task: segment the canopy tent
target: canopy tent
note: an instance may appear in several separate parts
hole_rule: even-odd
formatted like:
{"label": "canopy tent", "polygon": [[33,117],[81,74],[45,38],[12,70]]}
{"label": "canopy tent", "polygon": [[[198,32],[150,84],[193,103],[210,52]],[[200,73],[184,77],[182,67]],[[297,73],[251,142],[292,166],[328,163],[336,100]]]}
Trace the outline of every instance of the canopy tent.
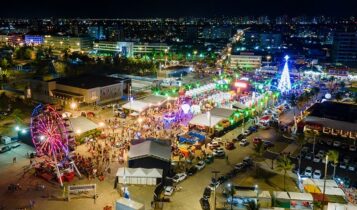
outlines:
{"label": "canopy tent", "polygon": [[332,195],[343,196],[344,198],[345,194],[342,189],[334,187],[326,187],[325,190],[325,194],[328,195]]}
{"label": "canopy tent", "polygon": [[262,209],[263,208],[270,208],[272,204],[271,197],[271,193],[270,195],[269,191],[261,191],[260,193],[259,191],[258,197],[259,203]]}
{"label": "canopy tent", "polygon": [[152,156],[156,158],[161,160],[168,161],[168,163],[171,159],[171,146],[166,142],[162,141],[148,140],[147,140],[140,143],[134,144],[132,144],[128,153],[128,159],[132,160],[133,159],[144,158],[142,157]]}
{"label": "canopy tent", "polygon": [[193,117],[189,123],[189,124],[193,125],[209,127],[213,127],[217,125],[218,123],[227,118],[216,116],[211,115],[210,117],[211,119],[209,120],[206,113],[202,114],[199,114]]}
{"label": "canopy tent", "polygon": [[274,191],[273,194],[274,199],[274,203],[276,207],[286,208],[290,208],[290,198],[287,192],[279,191]]}
{"label": "canopy tent", "polygon": [[[321,189],[323,189],[324,184],[324,180],[322,179],[313,179],[312,181]],[[335,180],[326,180],[326,185],[324,186],[329,187],[333,187],[337,188],[338,186]]]}
{"label": "canopy tent", "polygon": [[332,203],[328,203],[327,210],[357,210],[357,206],[350,204],[346,204]]}
{"label": "canopy tent", "polygon": [[154,168],[153,169],[137,168],[132,168],[123,167],[119,168],[116,174],[117,179],[118,183],[125,184],[130,184],[151,185],[155,185],[157,184],[157,180],[158,178],[162,179],[163,170]]}
{"label": "canopy tent", "polygon": [[146,103],[150,106],[160,106],[166,102],[167,101],[167,97],[161,96],[151,95],[149,96],[148,96],[140,100],[142,102]]}
{"label": "canopy tent", "polygon": [[257,194],[258,196],[257,192],[256,192],[252,190],[238,190],[235,192],[235,196],[237,197],[246,198],[250,198],[254,199],[257,198]]}
{"label": "canopy tent", "polygon": [[210,110],[210,114],[213,116],[220,117],[227,119],[232,115],[234,111],[233,109],[221,108],[215,108],[217,107],[214,108]]}
{"label": "canopy tent", "polygon": [[150,107],[148,103],[137,100],[135,100],[130,102],[129,102],[123,105],[122,108],[125,109],[134,111],[140,113],[144,111]]}
{"label": "canopy tent", "polygon": [[243,109],[242,110],[247,108],[249,107],[239,102],[237,102],[233,104],[233,108],[239,109]]}
{"label": "canopy tent", "polygon": [[90,120],[85,117],[81,116],[74,118],[69,118],[69,120],[72,126],[74,132],[79,133],[85,133],[85,132],[93,130],[98,128],[99,126],[97,124]]}

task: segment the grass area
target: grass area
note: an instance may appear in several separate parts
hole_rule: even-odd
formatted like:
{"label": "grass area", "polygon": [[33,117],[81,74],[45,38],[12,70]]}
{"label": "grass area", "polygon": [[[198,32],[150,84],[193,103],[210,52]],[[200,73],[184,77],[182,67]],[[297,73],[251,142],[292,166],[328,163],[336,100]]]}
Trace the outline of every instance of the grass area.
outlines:
{"label": "grass area", "polygon": [[[269,171],[266,170],[262,168],[257,168],[256,170],[254,169],[232,180],[236,184],[237,184],[241,186],[252,186],[257,185],[259,186],[259,190],[264,190],[272,192],[273,191],[284,191],[283,175]],[[298,188],[296,185],[296,181],[287,175],[286,178],[286,191],[288,191],[299,192]]]}

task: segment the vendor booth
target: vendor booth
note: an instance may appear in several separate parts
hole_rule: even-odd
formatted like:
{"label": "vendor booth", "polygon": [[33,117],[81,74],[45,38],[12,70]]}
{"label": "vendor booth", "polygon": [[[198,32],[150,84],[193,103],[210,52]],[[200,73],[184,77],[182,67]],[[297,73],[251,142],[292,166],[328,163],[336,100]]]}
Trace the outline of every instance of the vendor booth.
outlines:
{"label": "vendor booth", "polygon": [[313,209],[313,196],[309,193],[308,193],[289,192],[288,193],[290,197],[290,209]]}
{"label": "vendor booth", "polygon": [[131,110],[133,112],[139,113],[139,114],[145,111],[150,107],[148,103],[137,100],[133,100],[133,101],[127,103],[122,106],[123,109],[128,112],[129,111]]}
{"label": "vendor booth", "polygon": [[273,194],[274,203],[274,207],[277,207],[289,209],[290,207],[290,198],[288,193],[287,192],[279,191],[274,191]]}
{"label": "vendor booth", "polygon": [[260,193],[259,191],[258,197],[258,201],[260,205],[261,208],[270,208],[272,205],[272,200],[271,195],[269,191],[261,191]]}

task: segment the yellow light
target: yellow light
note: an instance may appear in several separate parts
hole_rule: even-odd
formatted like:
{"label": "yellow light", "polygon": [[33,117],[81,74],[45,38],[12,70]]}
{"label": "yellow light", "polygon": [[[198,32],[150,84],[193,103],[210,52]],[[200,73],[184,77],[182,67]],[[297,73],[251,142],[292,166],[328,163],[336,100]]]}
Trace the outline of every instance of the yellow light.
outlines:
{"label": "yellow light", "polygon": [[78,135],[81,134],[81,130],[79,129],[78,129],[74,132]]}
{"label": "yellow light", "polygon": [[98,123],[99,127],[104,127],[105,126],[104,122],[100,122]]}
{"label": "yellow light", "polygon": [[77,108],[77,103],[76,102],[72,102],[70,105],[70,108],[74,110],[75,109]]}

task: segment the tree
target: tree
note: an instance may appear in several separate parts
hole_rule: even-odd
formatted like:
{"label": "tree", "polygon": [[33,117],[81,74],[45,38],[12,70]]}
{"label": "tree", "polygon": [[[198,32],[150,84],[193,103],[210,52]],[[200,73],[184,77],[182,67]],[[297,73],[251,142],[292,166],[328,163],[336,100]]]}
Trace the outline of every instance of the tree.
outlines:
{"label": "tree", "polygon": [[5,58],[4,57],[1,61],[0,67],[4,69],[6,69],[8,66],[8,60]]}
{"label": "tree", "polygon": [[341,92],[337,92],[335,96],[335,98],[338,102],[339,101],[342,99],[342,93]]}
{"label": "tree", "polygon": [[23,120],[25,116],[21,109],[14,109],[10,116],[13,120],[14,119],[16,124],[23,124]]}
{"label": "tree", "polygon": [[334,168],[333,173],[333,179],[335,176],[336,168],[338,164],[339,156],[339,152],[335,150],[329,150],[327,154],[328,156],[328,160],[331,161]]}
{"label": "tree", "polygon": [[283,156],[281,156],[277,161],[277,167],[276,167],[278,171],[282,171],[284,174],[283,179],[284,191],[286,191],[286,175],[288,171],[292,170],[293,165],[292,164],[290,159],[285,155]]}
{"label": "tree", "polygon": [[252,200],[251,200],[245,204],[245,208],[248,210],[259,210],[260,208],[260,204]]}

